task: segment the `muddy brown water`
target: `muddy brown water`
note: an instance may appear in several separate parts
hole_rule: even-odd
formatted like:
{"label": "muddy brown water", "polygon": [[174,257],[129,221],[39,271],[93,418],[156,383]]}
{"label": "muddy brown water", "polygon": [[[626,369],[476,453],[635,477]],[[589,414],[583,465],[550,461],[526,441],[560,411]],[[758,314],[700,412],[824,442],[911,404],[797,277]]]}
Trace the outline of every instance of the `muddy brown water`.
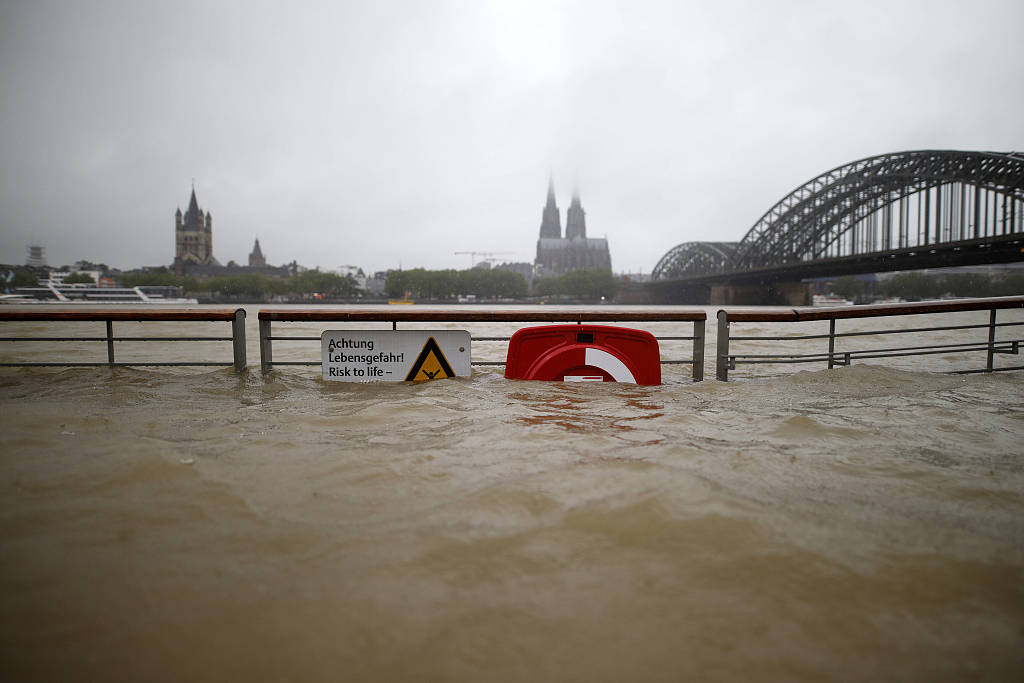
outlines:
{"label": "muddy brown water", "polygon": [[[418,384],[360,385],[323,382],[317,368],[280,368],[266,376],[251,370],[142,368],[0,369],[0,616],[4,680],[455,680],[492,681],[753,680],[1020,680],[1024,653],[1024,373],[950,376],[955,356],[857,364],[846,368],[747,368],[730,383],[715,382],[712,338],[705,383],[691,383],[684,368],[669,368],[663,387],[506,381],[498,368],[478,368],[472,377]],[[317,344],[275,346],[275,354],[317,355]],[[250,313],[250,366],[258,366],[254,308]],[[104,346],[81,344],[66,351],[104,356]],[[318,333],[329,325],[288,327],[292,333]],[[38,333],[55,327],[35,323],[17,328]],[[186,359],[186,346],[159,352]],[[483,333],[513,331],[516,325],[496,325]],[[500,359],[501,346],[476,353]]]}

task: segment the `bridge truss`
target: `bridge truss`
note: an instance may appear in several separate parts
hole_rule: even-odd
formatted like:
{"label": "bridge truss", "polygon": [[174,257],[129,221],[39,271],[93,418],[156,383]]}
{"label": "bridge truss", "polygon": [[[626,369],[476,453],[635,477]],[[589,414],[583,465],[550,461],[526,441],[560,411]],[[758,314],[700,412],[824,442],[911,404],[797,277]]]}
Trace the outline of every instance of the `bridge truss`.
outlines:
{"label": "bridge truss", "polygon": [[833,169],[802,185],[770,208],[738,243],[687,242],[672,248],[657,264],[651,276],[657,281],[776,267],[819,260],[874,254],[879,256],[910,248],[984,240],[998,241],[1002,237],[1024,233],[1024,154],[929,150],[887,154],[866,158]]}

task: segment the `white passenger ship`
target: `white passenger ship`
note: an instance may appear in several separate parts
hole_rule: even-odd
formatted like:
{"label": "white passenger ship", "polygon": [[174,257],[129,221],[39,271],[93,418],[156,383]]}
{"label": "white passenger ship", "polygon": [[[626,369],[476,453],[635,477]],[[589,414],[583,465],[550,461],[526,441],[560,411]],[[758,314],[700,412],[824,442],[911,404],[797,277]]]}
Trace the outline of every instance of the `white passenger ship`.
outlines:
{"label": "white passenger ship", "polygon": [[101,287],[86,285],[56,285],[52,283],[46,283],[41,286],[17,288],[12,294],[0,295],[0,303],[7,304],[170,304],[181,305],[198,303],[197,299],[178,296],[180,289],[172,286],[138,286],[129,288]]}
{"label": "white passenger ship", "polygon": [[812,305],[817,307],[853,306],[854,302],[839,296],[831,295],[818,295],[816,294],[812,296]]}

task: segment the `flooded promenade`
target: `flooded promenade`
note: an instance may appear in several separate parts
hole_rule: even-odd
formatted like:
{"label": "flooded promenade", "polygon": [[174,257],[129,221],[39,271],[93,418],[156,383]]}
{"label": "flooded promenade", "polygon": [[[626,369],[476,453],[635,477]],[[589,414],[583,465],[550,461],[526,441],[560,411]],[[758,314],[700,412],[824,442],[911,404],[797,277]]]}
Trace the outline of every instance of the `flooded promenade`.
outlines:
{"label": "flooded promenade", "polygon": [[[416,384],[364,385],[323,382],[318,368],[280,367],[261,375],[254,307],[249,307],[249,370],[153,368],[0,368],[0,562],[2,673],[4,680],[332,680],[614,681],[633,680],[1017,680],[1024,664],[1024,373],[949,375],[957,360],[940,356],[856,364],[845,368],[746,368],[728,383],[714,381],[714,314],[710,308],[707,381],[692,384],[687,366],[666,368],[663,386],[506,381],[497,367],[476,368],[472,377]],[[274,344],[275,359],[319,356],[317,342]],[[82,334],[83,327],[33,323],[17,329]],[[473,346],[474,358],[502,360],[504,345]],[[951,324],[988,319],[979,312],[944,316]],[[103,343],[69,348],[102,361]],[[288,330],[312,335],[339,325],[309,325]],[[518,326],[495,323],[482,332],[508,334]],[[229,343],[210,346],[230,363]],[[187,334],[208,332],[199,323],[182,325]],[[170,350],[181,361],[192,347]]]}

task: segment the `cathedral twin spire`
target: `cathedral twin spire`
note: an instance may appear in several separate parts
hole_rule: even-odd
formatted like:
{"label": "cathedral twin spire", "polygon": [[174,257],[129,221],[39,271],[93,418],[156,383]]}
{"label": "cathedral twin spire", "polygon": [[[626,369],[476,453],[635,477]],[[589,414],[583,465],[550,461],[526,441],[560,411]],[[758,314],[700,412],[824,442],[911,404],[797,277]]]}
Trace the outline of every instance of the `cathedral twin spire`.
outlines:
{"label": "cathedral twin spire", "polygon": [[540,231],[540,238],[551,238],[558,239],[562,237],[561,229],[560,214],[555,199],[553,179],[549,179],[549,184],[546,204],[545,204],[542,215],[542,221]]}
{"label": "cathedral twin spire", "polygon": [[[543,210],[540,232],[540,238],[551,238],[558,239],[562,238],[560,215],[555,198],[553,178],[550,178],[549,183],[546,203]],[[585,212],[582,208],[578,191],[574,191],[567,216],[565,239],[586,238]]]}

